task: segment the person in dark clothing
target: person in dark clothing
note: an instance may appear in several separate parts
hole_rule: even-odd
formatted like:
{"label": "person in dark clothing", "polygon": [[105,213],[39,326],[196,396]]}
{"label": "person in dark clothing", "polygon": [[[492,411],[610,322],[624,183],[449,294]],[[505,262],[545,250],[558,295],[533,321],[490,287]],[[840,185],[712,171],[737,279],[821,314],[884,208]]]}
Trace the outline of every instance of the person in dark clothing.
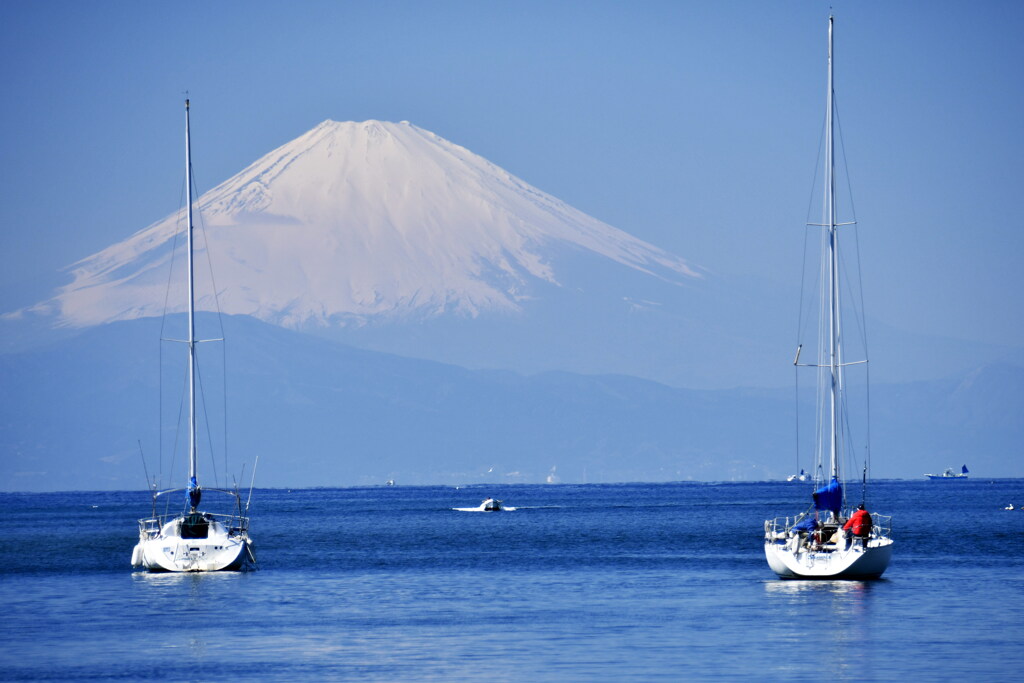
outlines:
{"label": "person in dark clothing", "polygon": [[820,526],[816,519],[812,517],[807,517],[792,527],[791,531],[798,536],[796,547],[800,549],[812,547],[816,542],[816,538]]}

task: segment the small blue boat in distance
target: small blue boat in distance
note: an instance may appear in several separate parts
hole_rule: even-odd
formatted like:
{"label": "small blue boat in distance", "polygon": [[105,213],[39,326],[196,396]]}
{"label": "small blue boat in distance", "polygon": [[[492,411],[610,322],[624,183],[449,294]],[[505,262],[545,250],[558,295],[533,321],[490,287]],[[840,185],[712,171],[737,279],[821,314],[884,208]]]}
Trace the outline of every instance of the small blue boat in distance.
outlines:
{"label": "small blue boat in distance", "polygon": [[960,473],[957,473],[954,468],[948,468],[941,474],[934,474],[928,473],[924,475],[931,480],[962,480],[968,478],[969,471],[966,465],[963,465]]}

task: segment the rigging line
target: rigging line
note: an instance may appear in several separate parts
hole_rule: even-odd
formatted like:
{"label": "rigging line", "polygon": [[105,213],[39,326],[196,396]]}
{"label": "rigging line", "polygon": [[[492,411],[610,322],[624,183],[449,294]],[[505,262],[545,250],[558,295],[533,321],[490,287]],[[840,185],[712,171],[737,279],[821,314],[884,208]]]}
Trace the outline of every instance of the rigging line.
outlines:
{"label": "rigging line", "polygon": [[854,318],[857,324],[865,360],[864,390],[865,450],[865,467],[869,465],[871,434],[871,417],[870,394],[871,387],[870,374],[870,362],[866,362],[870,357],[868,345],[868,340],[866,310],[864,303],[864,293],[862,271],[862,264],[859,251],[859,229],[855,226],[854,234],[855,258],[857,269],[858,288],[856,292],[850,287],[850,296],[859,295],[860,303],[859,310],[855,310]]}
{"label": "rigging line", "polygon": [[796,341],[799,346],[803,331],[803,311],[807,263],[807,248],[809,229],[805,225],[804,232],[804,241],[802,253],[801,278],[800,283],[800,293],[798,301],[797,337]]}
{"label": "rigging line", "polygon": [[[196,213],[198,214],[200,231],[202,233],[208,267],[216,311],[218,315],[218,322],[220,326],[220,336],[224,337],[223,323],[222,318],[222,312],[219,302],[219,291],[216,285],[212,263],[212,259],[210,243],[206,229],[202,208],[197,199],[196,206]],[[194,169],[190,168],[191,179],[194,187],[198,187],[195,178]]]}
{"label": "rigging line", "polygon": [[220,486],[219,476],[217,470],[212,441],[212,435],[210,427],[210,421],[208,413],[200,366],[196,362],[196,371],[202,405],[203,417],[205,422],[211,463],[213,467],[215,486]]}
{"label": "rigging line", "polygon": [[147,483],[147,488],[152,494],[152,485],[149,478],[148,472],[148,468],[146,464],[145,458],[140,439],[137,440],[139,449],[140,455],[144,469],[145,474]]}
{"label": "rigging line", "polygon": [[800,414],[799,391],[799,367],[794,364],[794,403],[795,425],[795,447],[798,473],[800,469]]}
{"label": "rigging line", "polygon": [[[843,392],[844,399],[842,405],[842,421],[844,453],[844,461],[847,471],[852,473],[861,469],[862,464],[858,457],[858,445],[855,441],[854,437],[856,433],[852,427],[850,408],[851,401],[850,399],[851,393],[848,389]],[[870,414],[869,395],[866,394],[865,420],[867,424],[865,437],[867,441],[865,447],[870,440]],[[866,375],[865,380],[865,391],[870,391],[870,383]],[[869,364],[865,363],[865,373],[869,372]],[[844,377],[844,385],[848,384]],[[866,459],[863,465],[867,464]]]}
{"label": "rigging line", "polygon": [[[187,392],[188,378],[188,371],[186,366],[183,376],[183,387],[180,395],[179,404],[179,411],[176,423],[175,436],[174,443],[171,454],[171,462],[169,470],[169,476],[173,478],[173,471],[176,458],[178,444],[181,432],[181,426],[182,416],[184,412],[184,398]],[[165,507],[168,511],[170,504],[170,497],[168,497]]]}
{"label": "rigging line", "polygon": [[165,291],[165,299],[161,317],[158,360],[159,364],[158,401],[158,428],[160,436],[158,440],[159,475],[162,485],[163,437],[162,439],[163,397],[163,347],[173,272],[178,240],[181,233],[185,187],[183,182],[180,192],[179,205],[170,256],[170,264],[168,270],[168,279]]}
{"label": "rigging line", "polygon": [[[853,301],[860,298],[860,307],[847,305],[846,313],[852,313],[856,329],[859,334],[859,339],[863,347],[863,354],[865,361],[869,358],[867,351],[866,317],[864,308],[863,283],[859,253],[855,254],[857,269],[857,290],[851,283],[853,278],[848,276],[850,270],[846,260],[844,251],[839,262],[844,276],[841,280],[845,283],[848,300]],[[854,226],[855,245],[857,245],[856,236],[858,232]]]}
{"label": "rigging line", "polygon": [[[870,358],[868,339],[866,311],[862,270],[862,263],[859,236],[859,227],[857,223],[854,197],[843,135],[837,107],[835,115],[836,124],[839,128],[839,137],[843,158],[843,166],[846,179],[848,197],[853,225],[853,236],[856,268],[857,272],[857,283],[856,292],[850,287],[850,295],[861,302],[855,318],[858,324],[865,359]],[[870,469],[871,441],[871,415],[870,396],[871,392],[870,367],[866,367],[865,372],[865,453],[864,467],[866,471]]]}
{"label": "rigging line", "polygon": [[[829,281],[828,266],[829,232],[821,229],[819,248],[819,268],[818,277],[819,291],[817,315],[818,326],[817,333],[817,363],[815,417],[815,461],[819,474],[819,484],[826,481],[823,471],[826,449],[826,416],[828,412],[827,404],[830,395],[828,389],[831,383],[831,376],[829,370],[831,366],[826,340],[829,316],[828,312],[829,302],[825,285]],[[827,213],[827,202],[822,205],[823,215]]]}
{"label": "rigging line", "polygon": [[845,482],[846,478],[845,473],[855,471],[856,460],[855,459],[855,450],[853,440],[853,432],[851,428],[848,401],[849,393],[846,386],[845,370],[840,370],[843,374],[843,390],[841,406],[840,423],[843,462],[844,466],[843,471],[844,475],[840,478]]}
{"label": "rigging line", "polygon": [[867,308],[864,304],[864,279],[862,263],[860,256],[860,227],[854,224],[853,239],[854,259],[857,265],[857,292],[851,292],[851,295],[856,294],[860,300],[860,324],[861,328],[860,333],[861,337],[860,341],[864,346],[864,358],[870,358],[871,357],[867,347]]}
{"label": "rigging line", "polygon": [[[239,481],[244,480],[245,468],[246,465],[243,461],[239,479],[235,481],[234,485],[236,493],[238,492],[239,488]],[[240,497],[237,498],[239,516],[241,516],[241,504]]]}
{"label": "rigging line", "polygon": [[[197,205],[196,209],[199,219],[200,232],[202,233],[206,253],[208,268],[210,275],[215,305],[219,317],[223,314],[219,302],[219,291],[216,285],[212,263],[212,253],[207,233],[201,205]],[[194,171],[192,171],[192,178],[193,186],[197,186],[194,175]],[[223,326],[221,326],[221,336],[223,336]]]}
{"label": "rigging line", "polygon": [[158,444],[158,478],[162,489],[162,468],[163,434],[162,424],[163,412],[163,343],[161,334],[161,339],[158,343]]}
{"label": "rigging line", "polygon": [[[868,343],[866,312],[859,239],[859,228],[857,222],[854,197],[844,138],[842,131],[836,95],[833,93],[833,100],[835,124],[837,128],[847,189],[847,195],[853,228],[853,236],[857,277],[856,291],[847,283],[851,298],[859,299],[860,307],[854,311],[865,359],[870,358]],[[865,457],[864,462],[865,474],[870,468],[871,442],[870,367],[865,367]],[[851,440],[850,465],[856,464],[856,459]]]}
{"label": "rigging line", "polygon": [[[222,393],[224,417],[223,425],[224,465],[225,478],[228,470],[228,441],[227,418],[227,378],[226,345],[222,310],[219,303],[219,290],[216,284],[214,272],[212,265],[212,251],[206,228],[202,207],[197,201],[196,212],[199,218],[200,230],[202,234],[217,316],[222,346],[222,365],[223,369],[222,380],[223,389]],[[197,187],[194,170],[190,167],[190,172],[193,186]]]}
{"label": "rigging line", "polygon": [[165,298],[161,320],[160,337],[164,338],[164,333],[167,313],[169,305],[169,300],[178,240],[179,236],[183,232],[182,227],[184,213],[183,209],[185,202],[184,196],[185,192],[183,180],[177,215],[176,226],[175,228],[170,257],[170,266],[168,270],[168,276],[167,285],[165,291]]}
{"label": "rigging line", "polygon": [[851,221],[853,232],[857,270],[857,291],[855,292],[852,287],[849,289],[851,296],[857,295],[856,298],[860,300],[860,308],[858,312],[861,318],[862,328],[862,335],[861,339],[865,350],[865,358],[869,357],[867,351],[866,309],[864,305],[864,299],[862,269],[862,262],[860,257],[859,236],[851,178],[849,172],[847,155],[845,151],[845,143],[842,133],[841,124],[835,95],[833,95],[833,101],[835,108],[835,123],[838,129],[843,166],[847,188],[847,195],[850,207]]}
{"label": "rigging line", "polygon": [[[810,224],[812,207],[814,202],[815,190],[818,180],[818,175],[821,169],[821,163],[827,120],[827,116],[822,119],[822,127],[819,136],[819,144],[815,168],[812,178],[812,187],[809,193],[805,224]],[[803,309],[805,297],[805,287],[807,263],[807,249],[809,229],[805,226],[804,235],[804,247],[802,255],[801,282],[797,328],[797,344],[803,334]]]}
{"label": "rigging line", "polygon": [[[810,227],[806,227],[804,234],[804,241],[799,298],[797,333],[797,344],[800,345],[807,334],[806,326],[815,318],[811,312],[815,302],[806,295],[809,288],[807,277],[808,271],[808,253],[809,237],[811,233]],[[816,270],[812,284],[815,291],[819,290],[820,282],[820,272]]]}
{"label": "rigging line", "polygon": [[819,136],[819,145],[816,160],[815,170],[812,179],[812,188],[809,197],[808,207],[806,212],[807,222],[810,223],[812,206],[814,202],[815,190],[818,180],[818,176],[821,166],[825,136],[825,131],[827,123],[827,113],[822,122],[822,127]]}
{"label": "rigging line", "polygon": [[866,384],[865,395],[866,411],[865,460],[865,476],[870,473],[871,453],[871,393],[870,370],[870,363],[865,369],[865,378]]}
{"label": "rigging line", "polygon": [[859,295],[860,303],[860,312],[862,328],[862,340],[865,358],[870,358],[868,346],[868,341],[865,300],[864,293],[862,269],[862,262],[860,254],[859,231],[855,225],[854,234],[854,241],[855,257],[857,269],[858,289],[856,293]]}
{"label": "rigging line", "polygon": [[838,129],[838,135],[842,157],[843,166],[847,187],[847,195],[850,205],[850,209],[852,221],[856,223],[856,214],[854,202],[854,198],[848,165],[848,161],[845,149],[845,144],[842,132],[838,108],[836,101],[836,95],[833,93],[833,103],[835,110],[834,114],[835,120],[835,124]]}
{"label": "rigging line", "polygon": [[[223,450],[225,481],[227,480],[228,472],[228,435],[227,378],[226,341],[221,341],[222,359],[222,379],[223,441]],[[222,330],[222,339],[227,339],[224,336]]]}
{"label": "rigging line", "polygon": [[815,410],[815,438],[814,447],[815,481],[821,483],[824,478],[822,471],[823,461],[824,439],[824,383],[823,376],[825,367],[819,364],[816,375]]}
{"label": "rigging line", "polygon": [[[803,335],[804,295],[805,297],[807,262],[807,255],[809,228],[805,226],[803,233],[804,241],[802,253],[802,260],[800,290],[800,295],[798,301],[798,317],[796,335],[796,342],[799,348],[801,339]],[[799,374],[799,368],[794,361],[794,403],[795,425],[795,451],[798,471],[800,467],[800,431]]]}

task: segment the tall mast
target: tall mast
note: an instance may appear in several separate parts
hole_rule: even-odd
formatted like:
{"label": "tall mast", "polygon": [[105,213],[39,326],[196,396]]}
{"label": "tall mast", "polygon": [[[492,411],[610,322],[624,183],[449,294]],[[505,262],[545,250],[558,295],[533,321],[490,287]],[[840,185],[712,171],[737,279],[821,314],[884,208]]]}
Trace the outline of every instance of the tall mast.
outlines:
{"label": "tall mast", "polygon": [[832,477],[839,478],[839,454],[840,446],[839,423],[841,411],[840,401],[841,383],[841,363],[839,301],[837,225],[835,175],[834,111],[833,49],[833,17],[830,15],[828,37],[828,80],[826,126],[827,219],[829,252],[828,257],[829,279],[829,337],[830,383],[830,472]]}
{"label": "tall mast", "polygon": [[196,344],[194,326],[194,276],[192,192],[190,146],[189,101],[187,98],[185,103],[186,115],[185,157],[187,209],[188,288],[188,336],[187,341],[189,353],[188,367],[189,381],[189,471],[188,494],[189,502],[193,512],[198,505],[201,496],[197,479],[196,415],[195,394],[195,352]]}

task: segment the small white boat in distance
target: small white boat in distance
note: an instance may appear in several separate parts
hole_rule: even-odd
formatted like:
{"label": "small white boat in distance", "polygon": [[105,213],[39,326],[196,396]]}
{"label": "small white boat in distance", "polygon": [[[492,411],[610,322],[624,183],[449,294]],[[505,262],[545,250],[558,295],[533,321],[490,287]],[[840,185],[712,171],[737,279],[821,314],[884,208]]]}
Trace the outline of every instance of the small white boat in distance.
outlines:
{"label": "small white boat in distance", "polygon": [[954,468],[948,468],[941,474],[934,474],[928,473],[924,475],[931,480],[963,480],[968,478],[969,471],[966,465],[962,465],[961,472],[957,473]]}
{"label": "small white boat in distance", "polygon": [[509,507],[503,506],[503,501],[488,497],[478,507],[466,508],[452,508],[456,511],[477,512],[515,511],[516,507]]}

